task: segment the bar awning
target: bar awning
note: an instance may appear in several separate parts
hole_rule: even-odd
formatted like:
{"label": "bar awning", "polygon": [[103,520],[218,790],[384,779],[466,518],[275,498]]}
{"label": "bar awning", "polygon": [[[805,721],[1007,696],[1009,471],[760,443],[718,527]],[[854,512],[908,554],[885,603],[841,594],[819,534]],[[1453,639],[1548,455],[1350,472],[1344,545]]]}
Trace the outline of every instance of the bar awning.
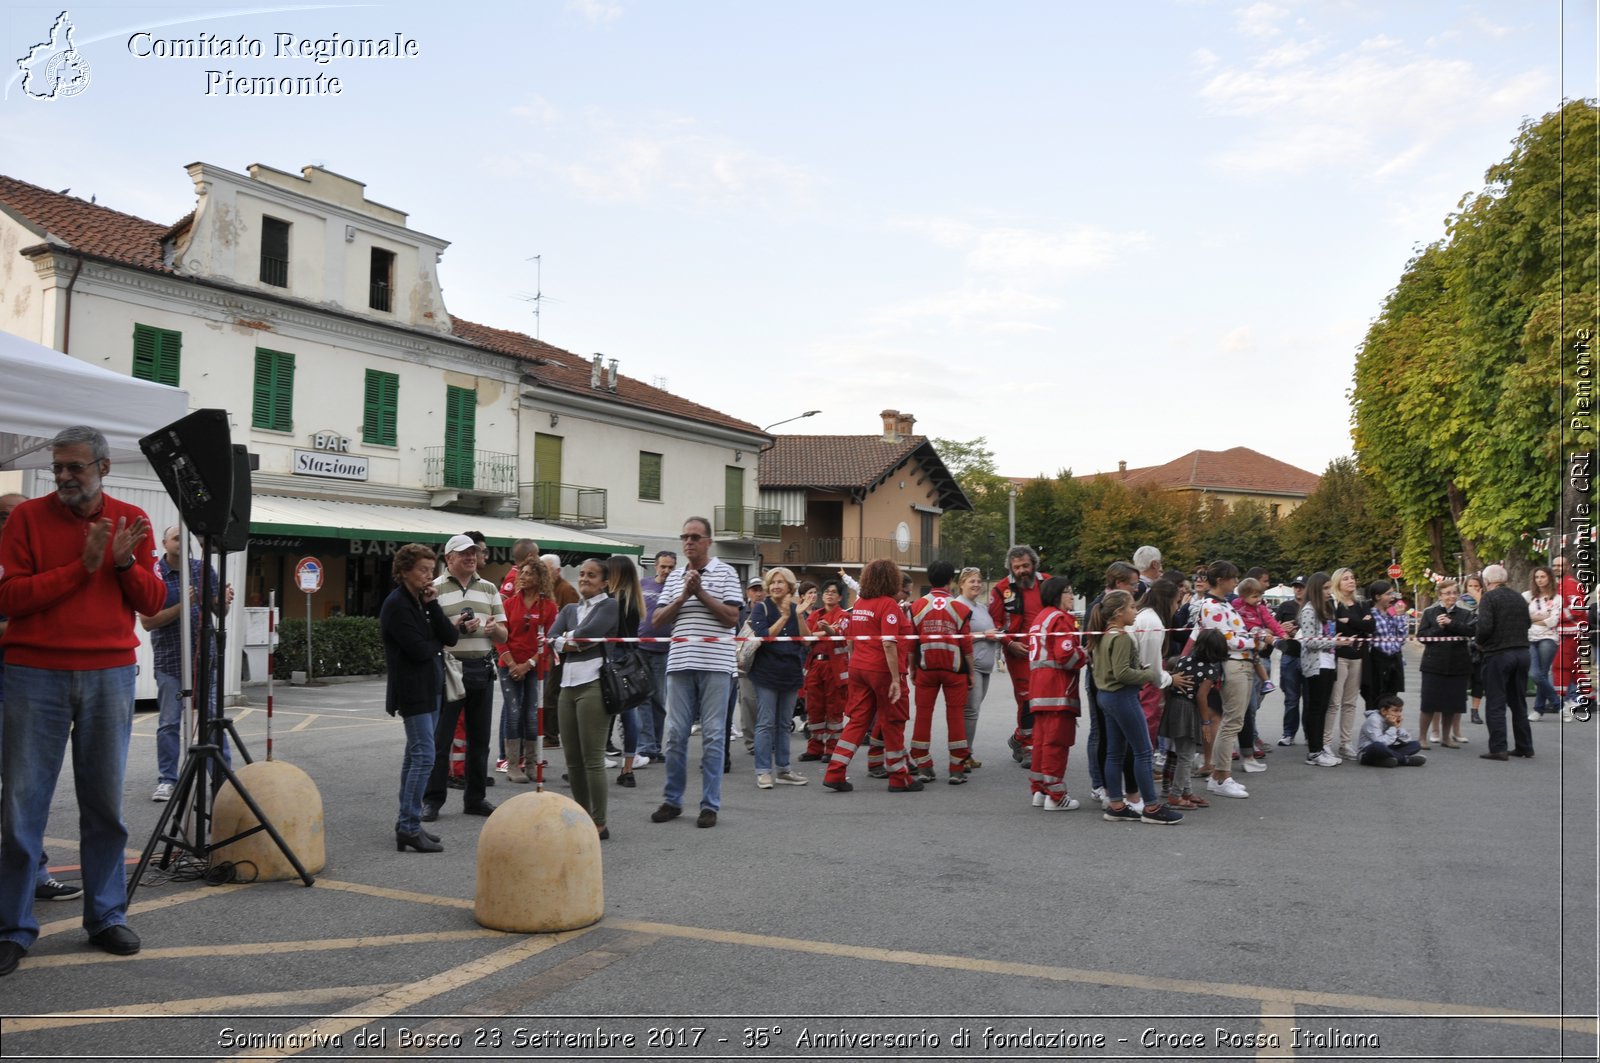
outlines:
{"label": "bar awning", "polygon": [[523,519],[451,512],[419,507],[391,506],[283,496],[256,495],[252,498],[250,526],[253,535],[365,539],[436,544],[466,530],[482,531],[491,546],[508,547],[524,537],[536,540],[542,552],[567,552],[640,555],[642,547],[582,531]]}

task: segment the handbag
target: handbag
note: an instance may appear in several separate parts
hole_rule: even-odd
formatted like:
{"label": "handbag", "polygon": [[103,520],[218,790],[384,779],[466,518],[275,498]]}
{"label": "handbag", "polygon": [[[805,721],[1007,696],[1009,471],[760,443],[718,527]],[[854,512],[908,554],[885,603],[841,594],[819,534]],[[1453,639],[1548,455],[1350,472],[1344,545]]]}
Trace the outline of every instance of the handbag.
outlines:
{"label": "handbag", "polygon": [[617,715],[636,707],[656,694],[653,672],[640,650],[634,645],[621,645],[608,650],[602,661],[599,677],[603,706],[608,714]]}
{"label": "handbag", "polygon": [[450,653],[444,653],[444,701],[451,702],[463,700],[466,694],[462,664],[460,660]]}

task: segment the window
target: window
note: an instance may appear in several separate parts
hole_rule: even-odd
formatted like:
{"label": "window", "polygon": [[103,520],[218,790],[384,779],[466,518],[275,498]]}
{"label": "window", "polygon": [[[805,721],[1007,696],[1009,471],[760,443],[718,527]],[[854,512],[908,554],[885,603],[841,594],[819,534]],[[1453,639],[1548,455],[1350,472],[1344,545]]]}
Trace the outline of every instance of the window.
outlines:
{"label": "window", "polygon": [[1270,520],[1276,522],[1280,516],[1280,504],[1275,503],[1270,505]]}
{"label": "window", "polygon": [[392,308],[393,271],[395,256],[392,252],[373,247],[371,253],[369,307],[388,313]]}
{"label": "window", "polygon": [[290,223],[263,215],[262,224],[260,281],[266,284],[281,287],[288,287],[289,239]]}
{"label": "window", "polygon": [[397,431],[396,423],[397,417],[398,374],[368,369],[365,375],[363,435],[364,443],[391,446],[396,445]]}
{"label": "window", "polygon": [[658,502],[662,500],[662,454],[641,451],[639,455],[639,499]]}
{"label": "window", "polygon": [[444,479],[446,487],[469,489],[474,488],[475,456],[475,419],[477,400],[477,390],[447,385]]}
{"label": "window", "polygon": [[132,375],[136,378],[175,387],[179,386],[179,373],[181,346],[181,332],[135,324],[133,339],[133,358]]}
{"label": "window", "polygon": [[256,352],[252,422],[253,427],[275,431],[290,432],[293,428],[293,398],[294,354],[258,348]]}

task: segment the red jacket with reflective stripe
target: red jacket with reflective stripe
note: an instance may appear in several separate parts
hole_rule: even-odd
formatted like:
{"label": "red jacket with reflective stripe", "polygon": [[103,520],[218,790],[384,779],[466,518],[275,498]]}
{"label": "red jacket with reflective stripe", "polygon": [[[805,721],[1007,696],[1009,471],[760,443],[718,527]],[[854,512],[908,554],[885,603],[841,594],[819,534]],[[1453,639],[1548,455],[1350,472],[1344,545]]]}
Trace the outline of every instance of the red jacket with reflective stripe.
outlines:
{"label": "red jacket with reflective stripe", "polygon": [[1029,631],[1028,641],[1030,672],[1028,682],[1030,710],[1036,711],[1066,711],[1076,716],[1080,714],[1079,673],[1090,657],[1081,642],[1075,617],[1053,607],[1048,607],[1039,614]]}

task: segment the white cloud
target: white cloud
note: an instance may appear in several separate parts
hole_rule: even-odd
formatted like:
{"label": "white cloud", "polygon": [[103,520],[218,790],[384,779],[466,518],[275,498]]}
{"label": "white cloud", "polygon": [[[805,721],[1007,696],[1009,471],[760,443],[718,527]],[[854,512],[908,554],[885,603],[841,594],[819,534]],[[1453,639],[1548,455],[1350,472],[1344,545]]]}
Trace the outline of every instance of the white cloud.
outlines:
{"label": "white cloud", "polygon": [[1222,338],[1220,346],[1225,353],[1239,353],[1249,351],[1255,346],[1251,329],[1247,326],[1241,326],[1230,331]]}
{"label": "white cloud", "polygon": [[1126,250],[1143,247],[1150,241],[1143,231],[1114,231],[1091,226],[1049,227],[1028,228],[1015,225],[981,225],[949,218],[926,217],[892,220],[891,226],[922,234],[942,247],[966,251],[965,266],[974,273],[1019,278],[1055,278],[1106,266]]}
{"label": "white cloud", "polygon": [[1192,54],[1192,61],[1197,69],[1201,71],[1207,71],[1215,68],[1221,60],[1217,54],[1209,49],[1202,47],[1195,50]]}
{"label": "white cloud", "polygon": [[1278,24],[1287,14],[1287,9],[1265,2],[1259,2],[1237,11],[1237,29],[1246,36],[1267,37],[1274,36],[1281,32]]}
{"label": "white cloud", "polygon": [[593,24],[602,24],[611,22],[621,17],[623,10],[621,4],[607,0],[567,0],[566,9],[570,12],[577,14]]}
{"label": "white cloud", "polygon": [[536,95],[526,103],[516,106],[510,110],[513,115],[539,125],[553,125],[560,120],[561,114],[554,104],[541,95]]}
{"label": "white cloud", "polygon": [[1060,299],[1013,288],[970,288],[945,291],[911,299],[883,308],[872,315],[872,321],[881,327],[904,328],[930,321],[949,327],[959,327],[971,324],[999,331],[1049,331],[1048,327],[1037,323],[1016,319],[1056,311],[1060,306]]}

